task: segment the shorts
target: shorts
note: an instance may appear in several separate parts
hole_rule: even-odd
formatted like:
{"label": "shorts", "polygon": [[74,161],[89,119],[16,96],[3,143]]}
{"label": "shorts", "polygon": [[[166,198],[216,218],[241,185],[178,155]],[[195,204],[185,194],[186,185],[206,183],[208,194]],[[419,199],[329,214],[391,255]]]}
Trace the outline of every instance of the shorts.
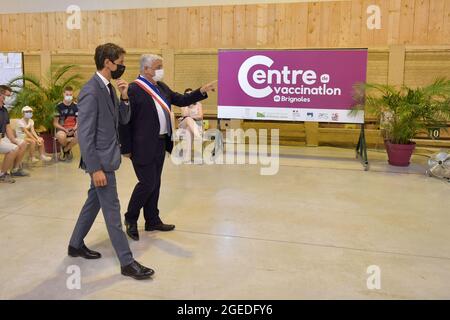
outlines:
{"label": "shorts", "polygon": [[[0,139],[0,154],[6,154],[16,150],[18,147],[18,145],[14,144],[6,137],[3,137],[5,138]],[[24,140],[18,138],[16,139],[19,145],[20,145],[25,142],[24,141]]]}

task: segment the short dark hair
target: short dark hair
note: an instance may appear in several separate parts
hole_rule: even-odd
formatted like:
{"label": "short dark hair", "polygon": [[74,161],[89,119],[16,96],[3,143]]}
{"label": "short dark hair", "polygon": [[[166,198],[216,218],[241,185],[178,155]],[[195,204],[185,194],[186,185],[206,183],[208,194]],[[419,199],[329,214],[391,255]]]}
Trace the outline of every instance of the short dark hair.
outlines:
{"label": "short dark hair", "polygon": [[64,92],[67,91],[73,91],[73,88],[71,86],[67,86],[64,88]]}
{"label": "short dark hair", "polygon": [[97,70],[102,70],[104,67],[104,63],[105,59],[108,59],[113,62],[113,61],[117,60],[120,56],[121,55],[127,53],[124,49],[117,45],[112,43],[105,43],[107,44],[99,45],[96,49],[94,58]]}
{"label": "short dark hair", "polygon": [[186,88],[184,92],[185,93],[186,93],[190,91],[192,92],[193,90],[190,88]]}
{"label": "short dark hair", "polygon": [[7,91],[11,92],[13,91],[12,88],[6,85],[0,85],[0,94],[2,94],[6,92]]}

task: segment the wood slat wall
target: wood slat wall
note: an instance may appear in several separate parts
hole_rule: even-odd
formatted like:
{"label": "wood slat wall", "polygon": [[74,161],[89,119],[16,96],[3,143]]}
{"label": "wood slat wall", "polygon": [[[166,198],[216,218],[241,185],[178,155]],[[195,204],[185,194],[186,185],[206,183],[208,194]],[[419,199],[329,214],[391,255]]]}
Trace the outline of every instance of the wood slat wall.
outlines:
{"label": "wood slat wall", "polygon": [[[5,51],[92,49],[101,43],[109,41],[118,43],[126,48],[156,48],[160,49],[270,47],[371,47],[395,44],[435,45],[450,44],[450,0],[343,0],[327,2],[259,4],[174,8],[163,8],[93,11],[81,11],[81,30],[70,30],[66,28],[66,21],[69,15],[65,12],[8,14],[0,14],[0,50]],[[381,30],[367,30],[367,7],[374,4],[380,6],[382,15]]]}
{"label": "wood slat wall", "polygon": [[[204,50],[169,50],[169,54],[174,58],[167,59],[167,52],[154,49],[148,51],[165,56],[165,69],[173,74],[168,76],[173,79],[170,84],[174,90],[181,92],[187,87],[195,88],[208,81],[217,77],[217,50],[212,49]],[[428,48],[404,48],[404,63],[396,69],[400,74],[401,83],[412,86],[425,85],[439,76],[448,76],[450,72],[450,47],[437,49]],[[303,145],[308,142],[304,124],[263,121],[244,121],[239,124],[244,129],[253,128],[280,129],[280,143],[284,145]],[[331,126],[326,124],[322,124],[313,133],[317,138],[319,145],[353,145],[358,137],[358,130],[346,128],[348,126],[335,124]],[[390,61],[390,49],[369,49],[367,78],[369,82],[388,83],[389,79],[390,64],[398,65],[398,61]],[[50,52],[50,61],[53,67],[62,64],[75,63],[79,66],[77,70],[85,81],[92,75],[95,69],[92,53],[88,51],[81,52]],[[42,69],[42,60],[46,59],[38,53],[26,53],[24,60],[25,72],[40,76]],[[138,62],[140,54],[147,50],[130,50],[126,58],[127,70],[123,78],[129,81],[133,80],[138,72]],[[213,117],[217,111],[217,93],[212,93],[209,98],[203,102],[205,113]],[[371,147],[382,147],[382,140],[379,130],[368,130],[367,135],[368,142]],[[174,112],[179,112],[177,107]],[[430,145],[426,141],[424,145]],[[371,119],[370,114],[367,119]]]}
{"label": "wood slat wall", "polygon": [[[141,53],[152,52],[165,56],[166,81],[177,91],[182,91],[187,87],[196,87],[217,77],[217,48],[308,48],[369,47],[368,81],[382,83],[406,84],[413,86],[427,84],[438,76],[450,76],[450,0],[341,0],[326,2],[277,3],[271,4],[212,6],[197,7],[90,11],[82,12],[81,30],[70,30],[65,27],[68,15],[64,12],[15,14],[0,14],[0,51],[25,51],[25,71],[41,77],[49,65],[75,63],[79,66],[78,71],[86,81],[94,72],[93,49],[100,43],[115,42],[127,49],[127,71],[124,78],[130,82],[138,74],[138,60]],[[357,130],[327,127],[318,127],[316,134],[320,143],[352,144],[357,137]],[[305,126],[301,124],[245,123],[241,127],[282,127],[284,144],[306,143]],[[374,4],[380,6],[382,15],[381,30],[367,30],[367,7]],[[214,93],[204,103],[206,113],[215,115],[218,96]],[[395,61],[390,61],[391,46],[400,45],[405,53],[400,50],[401,60],[394,53]],[[381,141],[377,130],[373,130],[369,140],[371,145],[377,145]],[[402,66],[392,68],[400,62]]]}
{"label": "wood slat wall", "polygon": [[[175,90],[183,92],[186,87],[196,88],[207,82],[217,78],[217,50],[211,49],[207,50],[173,50],[173,66],[169,61],[165,61],[165,68],[168,73],[167,77],[174,80],[166,82]],[[400,68],[399,72],[403,72],[402,79],[404,84],[412,86],[424,85],[429,83],[440,76],[450,76],[450,47],[446,49],[426,49],[406,50],[404,68]],[[82,77],[82,82],[87,81],[95,70],[92,53],[87,50],[82,52],[52,52],[50,58],[53,67],[63,64],[74,64],[78,66],[76,70]],[[388,83],[389,63],[389,49],[369,49],[367,75],[367,82]],[[145,50],[137,50],[127,53],[126,60],[127,69],[123,78],[128,81],[132,81],[139,74],[139,57]],[[48,70],[42,70],[40,53],[25,53],[24,58],[24,69],[26,73],[31,73],[39,77]],[[217,114],[217,93],[212,92],[204,104],[205,112],[209,114]],[[165,57],[161,50],[151,49],[147,52],[159,54]]]}
{"label": "wood slat wall", "polygon": [[[174,61],[173,66],[165,65],[166,71],[173,70],[173,82],[168,84],[175,90],[182,92],[187,88],[197,88],[204,84],[217,78],[218,67],[217,54],[217,50],[208,50],[204,51],[174,51]],[[77,67],[75,71],[81,75],[83,82],[87,81],[92,75],[95,69],[92,53],[87,52],[69,53],[61,53],[55,52],[51,54],[51,61],[52,67],[65,64],[76,64]],[[376,51],[369,51],[368,60],[368,81],[373,82],[386,83],[388,74],[389,54],[388,50],[384,51],[374,50]],[[127,81],[131,81],[135,79],[139,72],[139,58],[141,53],[131,52],[126,55],[126,62],[127,68],[123,78]],[[41,70],[40,54],[33,53],[24,55],[24,69],[26,73],[30,73],[40,77],[42,71],[45,73],[47,70]],[[207,100],[203,104],[206,113],[211,114],[216,114],[217,110],[217,92],[211,92]],[[151,53],[162,54],[157,50],[150,50]]]}
{"label": "wood slat wall", "polygon": [[411,86],[421,86],[429,84],[438,77],[445,77],[450,78],[450,50],[445,51],[441,51],[405,52],[404,84]]}

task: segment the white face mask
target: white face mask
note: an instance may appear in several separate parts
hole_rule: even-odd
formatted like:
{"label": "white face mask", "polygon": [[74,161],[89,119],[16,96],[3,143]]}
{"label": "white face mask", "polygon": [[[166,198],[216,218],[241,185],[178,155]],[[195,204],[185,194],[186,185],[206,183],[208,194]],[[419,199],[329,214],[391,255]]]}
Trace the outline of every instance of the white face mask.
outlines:
{"label": "white face mask", "polygon": [[14,97],[12,96],[5,96],[4,99],[4,105],[9,106],[11,106],[14,101]]}
{"label": "white face mask", "polygon": [[28,113],[24,113],[24,118],[31,119],[33,115],[33,113],[30,113],[26,112]]}
{"label": "white face mask", "polygon": [[66,102],[70,103],[71,101],[72,103],[73,97],[74,96],[65,96],[64,98]]}
{"label": "white face mask", "polygon": [[154,81],[159,82],[157,81],[162,81],[162,80],[164,76],[164,70],[162,69],[157,69],[159,70],[155,70],[155,76],[153,78]]}

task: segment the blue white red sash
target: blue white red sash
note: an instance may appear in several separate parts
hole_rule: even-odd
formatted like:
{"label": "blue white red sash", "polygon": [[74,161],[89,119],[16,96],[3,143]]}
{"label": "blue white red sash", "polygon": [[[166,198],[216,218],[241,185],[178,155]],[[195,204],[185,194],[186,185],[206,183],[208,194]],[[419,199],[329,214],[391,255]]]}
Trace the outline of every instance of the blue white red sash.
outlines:
{"label": "blue white red sash", "polygon": [[161,107],[162,107],[170,114],[171,110],[170,109],[170,105],[160,93],[157,87],[152,84],[146,79],[140,76],[133,82],[135,83],[139,86],[154,99],[159,103]]}

